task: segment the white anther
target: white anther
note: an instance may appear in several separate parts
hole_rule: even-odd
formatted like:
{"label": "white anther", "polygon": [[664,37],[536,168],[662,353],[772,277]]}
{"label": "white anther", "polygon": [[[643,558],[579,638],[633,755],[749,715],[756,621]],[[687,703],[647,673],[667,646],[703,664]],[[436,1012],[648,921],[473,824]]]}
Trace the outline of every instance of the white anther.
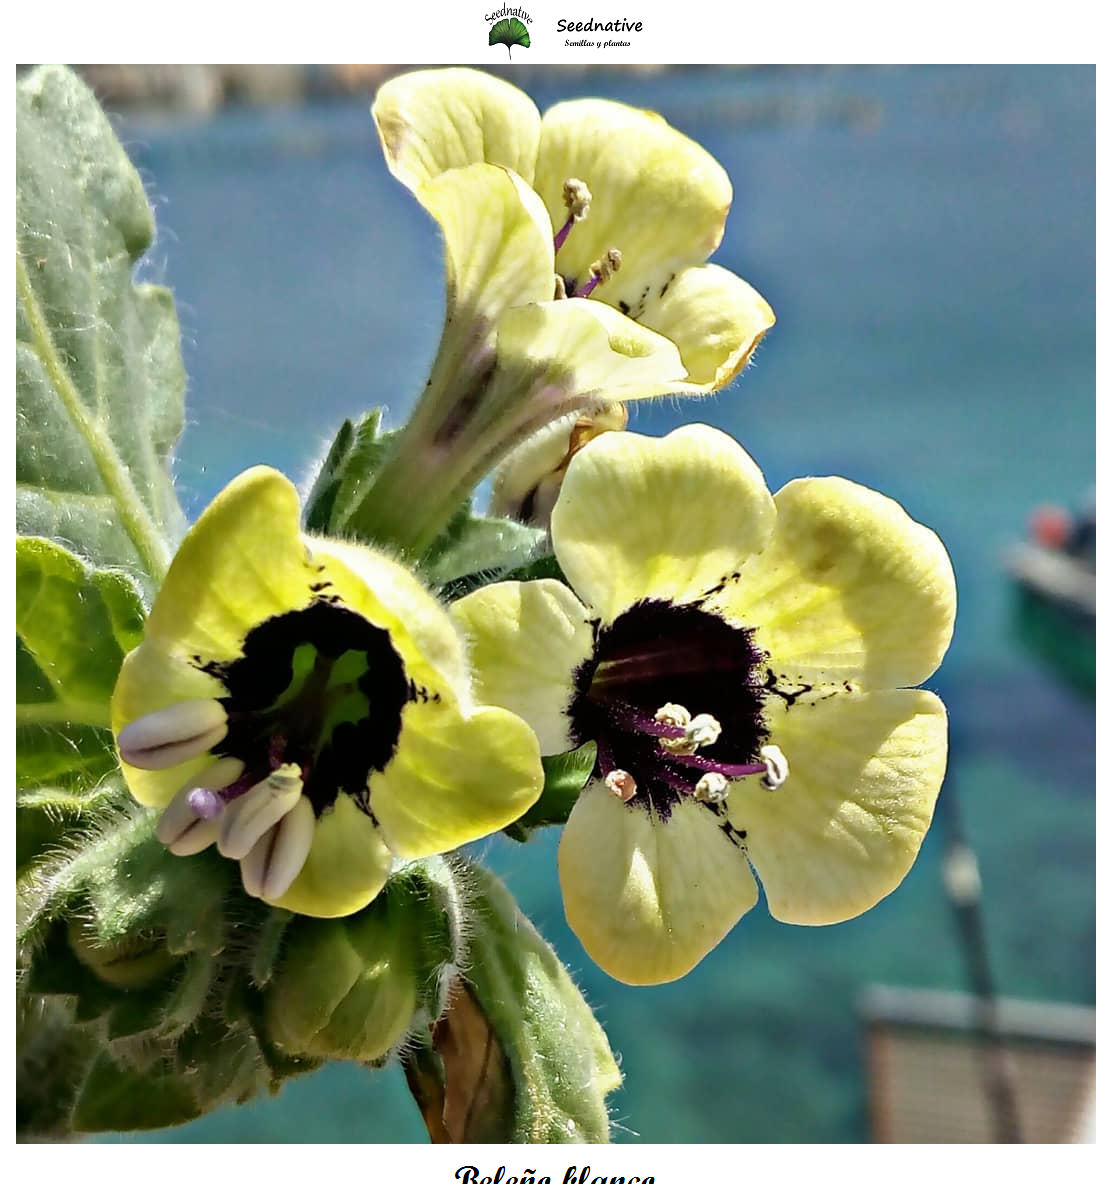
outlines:
{"label": "white anther", "polygon": [[121,759],[126,763],[142,769],[159,770],[169,768],[208,752],[227,735],[227,714],[221,703],[214,699],[198,699],[179,702],[170,707],[142,716],[122,729],[117,738]]}
{"label": "white anther", "polygon": [[218,842],[220,853],[228,858],[239,860],[244,858],[268,830],[277,824],[294,808],[301,797],[303,786],[300,767],[295,764],[285,764],[227,806],[220,817],[221,827]]}
{"label": "white anther", "polygon": [[718,740],[722,732],[722,726],[716,718],[709,714],[702,713],[692,718],[685,728],[685,738],[698,747],[709,746]]}
{"label": "white anther", "polygon": [[[663,705],[655,714],[655,720],[670,727],[686,729],[691,721],[691,713],[682,705],[670,702]],[[678,755],[692,755],[698,747],[685,736],[673,738],[659,738],[659,744],[665,751]]]}
{"label": "white anther", "polygon": [[762,787],[771,791],[779,789],[789,777],[789,768],[787,759],[780,748],[774,745],[766,745],[759,750],[759,755],[765,763],[766,771],[761,780]]}
{"label": "white anther", "polygon": [[729,783],[726,777],[719,773],[711,772],[702,776],[695,786],[694,795],[697,800],[713,803],[718,803],[725,800],[729,792]]}
{"label": "white anther", "polygon": [[567,299],[566,283],[561,275],[557,274],[554,277],[554,295],[552,299],[559,300]]}
{"label": "white anther", "polygon": [[622,255],[620,250],[616,248],[610,248],[605,255],[591,264],[589,270],[590,275],[597,280],[599,284],[606,283],[622,266]]}
{"label": "white anther", "polygon": [[244,889],[249,896],[273,901],[284,895],[301,871],[308,857],[315,833],[316,821],[312,806],[308,798],[302,796],[288,813],[275,825],[267,830],[240,862],[241,877]]}
{"label": "white anther", "polygon": [[685,728],[691,720],[690,713],[681,705],[673,703],[665,703],[654,715],[655,720],[669,726]]}
{"label": "white anther", "polygon": [[185,856],[196,854],[217,840],[221,823],[219,818],[205,819],[199,817],[189,804],[189,796],[198,788],[216,790],[231,784],[243,773],[243,762],[233,758],[223,758],[189,781],[173,798],[161,815],[156,830],[156,836],[174,855]]}
{"label": "white anther", "polygon": [[615,769],[608,773],[605,778],[605,784],[608,790],[622,801],[627,803],[637,792],[637,783],[631,774],[625,770]]}
{"label": "white anther", "polygon": [[586,183],[577,178],[569,178],[563,184],[563,202],[570,216],[577,222],[583,220],[589,212],[592,195]]}

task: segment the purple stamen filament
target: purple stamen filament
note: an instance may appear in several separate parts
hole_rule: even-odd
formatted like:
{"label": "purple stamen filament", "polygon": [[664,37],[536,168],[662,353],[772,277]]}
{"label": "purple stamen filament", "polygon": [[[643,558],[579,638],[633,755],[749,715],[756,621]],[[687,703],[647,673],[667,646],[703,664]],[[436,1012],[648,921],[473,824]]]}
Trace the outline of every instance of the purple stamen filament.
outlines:
{"label": "purple stamen filament", "polygon": [[[684,766],[706,773],[717,773],[730,780],[768,774],[768,765],[764,762],[741,764],[721,761],[698,755],[673,752],[662,746],[653,774],[674,790],[689,796],[694,793],[694,787],[676,766]],[[607,709],[618,724],[640,733],[668,740],[685,738],[687,733],[683,727],[663,723],[631,703],[620,700],[606,699]],[[598,767],[604,778],[618,767],[609,745],[598,737]],[[636,776],[636,770],[630,770]]]}
{"label": "purple stamen filament", "polygon": [[630,723],[640,732],[658,737],[670,739],[685,739],[686,733],[683,727],[666,724],[657,720],[653,717],[641,712],[631,705],[618,701],[609,701],[608,706],[614,713]]}
{"label": "purple stamen filament", "polygon": [[570,233],[572,227],[575,223],[575,217],[569,216],[566,222],[557,233],[554,238],[554,251],[558,252],[563,245]]}
{"label": "purple stamen filament", "polygon": [[597,274],[592,276],[582,287],[574,292],[574,296],[578,298],[585,298],[589,297],[595,288],[601,281],[601,275]]}
{"label": "purple stamen filament", "polygon": [[704,772],[713,772],[718,773],[728,778],[737,778],[767,773],[768,769],[764,762],[749,764],[734,764],[716,761],[703,757],[695,755],[672,754],[671,759],[677,762],[700,770]]}

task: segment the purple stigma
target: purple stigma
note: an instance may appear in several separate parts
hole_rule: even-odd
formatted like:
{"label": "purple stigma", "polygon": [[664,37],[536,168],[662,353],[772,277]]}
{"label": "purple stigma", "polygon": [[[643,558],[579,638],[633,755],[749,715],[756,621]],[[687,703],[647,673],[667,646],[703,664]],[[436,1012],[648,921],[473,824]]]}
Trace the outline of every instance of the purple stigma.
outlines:
{"label": "purple stigma", "polygon": [[188,804],[193,813],[203,820],[210,820],[216,817],[223,811],[225,803],[220,794],[211,790],[202,788],[194,788],[187,797]]}

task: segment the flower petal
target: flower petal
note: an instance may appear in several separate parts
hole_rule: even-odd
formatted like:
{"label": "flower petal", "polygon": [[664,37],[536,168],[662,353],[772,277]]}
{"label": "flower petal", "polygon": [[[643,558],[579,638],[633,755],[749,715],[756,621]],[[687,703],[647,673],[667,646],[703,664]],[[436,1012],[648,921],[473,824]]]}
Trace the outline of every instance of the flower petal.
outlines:
{"label": "flower petal", "polygon": [[383,772],[371,774],[370,807],[380,825],[383,838],[398,857],[415,858],[446,851],[496,831],[522,815],[539,796],[544,778],[536,737],[525,722],[499,707],[484,707],[465,718],[447,694],[438,700],[410,703],[404,711],[402,730],[395,754]]}
{"label": "flower petal", "polygon": [[459,68],[409,72],[393,78],[379,87],[372,110],[389,170],[412,191],[444,171],[483,161],[512,169],[528,182],[532,182],[540,132],[540,114],[530,98],[516,87],[481,71]]}
{"label": "flower petal", "polygon": [[494,358],[496,324],[503,311],[516,305],[553,299],[554,263],[551,231],[546,210],[537,195],[516,175],[496,166],[480,163],[441,174],[416,191],[419,200],[439,224],[444,238],[447,296],[445,322],[429,384],[430,399],[438,392],[458,403],[488,376]]}
{"label": "flower petal", "polygon": [[338,917],[357,912],[378,895],[392,868],[393,858],[372,821],[348,795],[341,793],[333,806],[319,818],[308,857],[301,871],[285,894],[268,903],[312,917]]}
{"label": "flower petal", "polygon": [[528,437],[512,451],[494,472],[488,513],[495,516],[509,517],[547,528],[552,508],[571,457],[593,439],[604,432],[625,430],[628,423],[628,411],[624,403],[602,405],[596,409],[569,413],[558,418]]}
{"label": "flower petal", "polygon": [[559,871],[568,923],[595,962],[615,978],[637,986],[666,982],[687,974],[758,900],[757,888],[744,855],[725,834],[711,810],[691,799],[676,804],[666,820],[640,805],[626,805],[597,781],[586,788],[570,814],[559,849]]}
{"label": "flower petal", "polygon": [[794,480],[776,494],[777,526],[768,547],[744,567],[739,579],[724,589],[715,603],[742,624],[758,627],[757,643],[771,655],[770,664],[777,675],[795,683],[854,683],[865,689],[918,685],[936,670],[951,640],[956,606],[954,575],[947,552],[935,533],[911,519],[898,503],[874,491],[839,477]]}
{"label": "flower petal", "polygon": [[586,610],[567,587],[555,580],[546,579],[527,582],[506,582],[489,585],[453,603],[450,611],[469,637],[476,693],[480,701],[508,709],[525,720],[538,736],[542,756],[565,752],[574,746],[566,712],[572,695],[574,670],[593,653],[593,631]]}
{"label": "flower petal", "polygon": [[533,394],[532,408],[539,428],[567,410],[611,402],[652,397],[684,389],[685,368],[676,348],[669,340],[639,325],[602,303],[583,300],[561,300],[510,309],[501,317],[498,330],[498,365],[493,381],[497,394],[489,397],[493,405],[512,407],[524,404],[523,391]]}
{"label": "flower petal", "polygon": [[764,547],[775,522],[773,503],[758,467],[735,441],[716,429],[700,424],[685,426],[658,440],[632,433],[606,433],[573,458],[552,517],[553,544],[561,567],[575,591],[608,623],[637,600],[649,598],[684,602],[697,599],[737,568],[746,557]]}
{"label": "flower petal", "polygon": [[914,862],[931,819],[946,767],[947,723],[945,708],[936,695],[920,690],[893,690],[838,695],[793,707],[771,702],[766,717],[772,741],[782,749],[791,770],[786,782],[775,792],[764,791],[756,778],[734,785],[727,803],[731,824],[745,833],[749,857],[761,881],[773,916],[784,922],[813,925],[841,922],[866,911],[898,886]]}
{"label": "flower petal", "polygon": [[239,656],[244,638],[251,629],[273,615],[304,607],[312,598],[311,584],[319,577],[300,535],[300,506],[296,488],[278,471],[260,466],[244,471],[219,493],[186,536],[173,561],[148,618],[143,645],[153,644],[188,661],[194,655],[203,655],[205,661],[229,661]]}
{"label": "flower petal", "polygon": [[678,347],[691,383],[706,392],[718,390],[731,382],[747,363],[764,335],[776,321],[773,311],[761,295],[737,275],[717,265],[708,264],[679,271],[667,286],[649,297],[640,323],[670,339]]}
{"label": "flower petal", "polygon": [[534,186],[544,201],[556,229],[566,220],[562,186],[570,177],[585,181],[592,195],[589,215],[574,227],[558,255],[558,272],[581,282],[586,279],[590,265],[613,247],[623,252],[622,270],[598,291],[606,302],[639,317],[646,299],[683,267],[704,261],[719,245],[733,194],[728,175],[710,154],[654,113],[610,101],[587,99],[559,103],[544,114]]}
{"label": "flower petal", "polygon": [[513,173],[489,164],[476,164],[438,176],[418,190],[418,199],[440,226],[445,242],[449,317],[485,312],[492,319],[507,306],[552,299],[554,279],[553,249],[547,214],[536,193]]}
{"label": "flower petal", "polygon": [[466,700],[468,685],[467,661],[461,637],[442,604],[408,568],[369,547],[314,537],[308,540],[314,557],[325,565],[334,590],[345,605],[391,633],[391,643],[405,664],[407,675],[433,691],[447,685]]}
{"label": "flower petal", "polygon": [[[169,654],[156,645],[143,642],[124,658],[111,703],[113,731],[117,734],[128,724],[152,712],[187,700],[225,695],[225,689],[218,679]],[[170,768],[158,770],[142,769],[120,762],[131,794],[142,804],[154,807],[165,807],[188,782],[195,783],[202,771],[217,763],[217,757],[207,754]]]}

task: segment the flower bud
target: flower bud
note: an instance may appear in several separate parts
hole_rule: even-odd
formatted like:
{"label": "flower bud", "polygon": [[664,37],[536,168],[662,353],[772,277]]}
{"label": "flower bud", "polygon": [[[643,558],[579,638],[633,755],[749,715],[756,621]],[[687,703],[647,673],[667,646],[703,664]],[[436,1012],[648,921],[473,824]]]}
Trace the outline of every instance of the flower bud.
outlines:
{"label": "flower bud", "polygon": [[509,517],[538,527],[547,527],[569,463],[573,456],[593,439],[604,432],[624,430],[629,414],[624,404],[610,404],[590,412],[580,413],[574,412],[557,419],[529,437],[510,453],[494,474],[490,511],[491,515]]}
{"label": "flower bud", "polygon": [[413,954],[415,935],[408,932],[399,909],[386,896],[350,917],[324,920],[298,917],[290,927],[282,961],[266,996],[266,1022],[270,1038],[288,1055],[373,1062],[382,1058],[402,1039],[411,1023],[418,1003],[417,978]]}
{"label": "flower bud", "polygon": [[160,941],[128,936],[106,943],[100,942],[84,923],[76,918],[70,921],[68,928],[69,945],[79,961],[104,982],[122,989],[136,989],[151,985],[168,973],[177,960]]}

